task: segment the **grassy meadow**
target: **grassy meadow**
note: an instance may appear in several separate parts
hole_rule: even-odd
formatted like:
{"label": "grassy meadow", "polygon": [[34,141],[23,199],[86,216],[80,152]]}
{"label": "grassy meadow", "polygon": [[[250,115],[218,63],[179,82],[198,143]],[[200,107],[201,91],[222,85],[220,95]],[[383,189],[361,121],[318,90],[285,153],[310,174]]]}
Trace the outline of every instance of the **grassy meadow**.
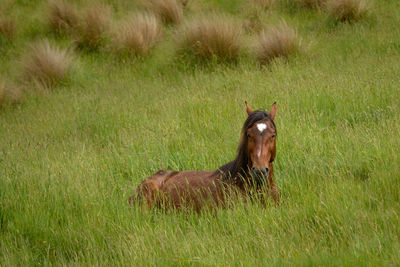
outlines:
{"label": "grassy meadow", "polygon": [[[1,0],[0,17],[14,20],[14,30],[0,30],[0,119],[0,266],[55,265],[129,265],[196,266],[263,265],[400,266],[400,101],[400,2],[396,0],[368,1],[368,13],[360,19],[341,20],[331,16],[324,5],[304,6],[300,0],[276,0],[268,9],[258,6],[263,0],[189,0],[183,11],[183,17],[164,19],[151,29],[152,35],[140,43],[134,34],[130,42],[118,31],[129,15],[144,9],[156,10],[141,1],[121,0],[71,0],[78,10],[78,16],[97,4],[105,24],[97,27],[103,34],[97,39],[87,32],[89,21],[55,30],[49,20],[49,2],[38,0]],[[235,158],[241,128],[246,116],[244,100],[254,109],[268,109],[277,100],[277,156],[275,162],[275,180],[281,195],[281,206],[252,204],[242,205],[213,214],[172,211],[168,213],[128,206],[128,197],[141,181],[159,169],[185,170],[189,169],[212,170]],[[238,52],[228,59],[188,52],[182,36],[196,18],[215,14],[242,29]],[[259,62],[256,52],[257,35],[283,21],[297,32],[299,48],[287,56]],[[50,81],[38,78],[42,73],[29,71],[29,55],[35,50],[32,46],[44,39],[66,53],[57,58],[62,62],[71,61],[70,66],[60,70],[60,77]],[[1,89],[8,88],[11,101],[1,101]],[[140,21],[154,21],[153,16]]]}

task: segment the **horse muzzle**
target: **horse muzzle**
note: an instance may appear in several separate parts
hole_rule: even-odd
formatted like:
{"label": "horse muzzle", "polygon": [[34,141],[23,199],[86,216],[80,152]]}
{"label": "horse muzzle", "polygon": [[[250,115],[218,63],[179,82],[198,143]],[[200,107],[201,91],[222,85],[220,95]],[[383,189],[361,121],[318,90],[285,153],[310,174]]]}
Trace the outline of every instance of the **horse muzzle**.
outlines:
{"label": "horse muzzle", "polygon": [[250,171],[250,173],[257,185],[260,185],[265,183],[268,177],[269,173],[269,168],[267,167],[260,168],[252,167]]}

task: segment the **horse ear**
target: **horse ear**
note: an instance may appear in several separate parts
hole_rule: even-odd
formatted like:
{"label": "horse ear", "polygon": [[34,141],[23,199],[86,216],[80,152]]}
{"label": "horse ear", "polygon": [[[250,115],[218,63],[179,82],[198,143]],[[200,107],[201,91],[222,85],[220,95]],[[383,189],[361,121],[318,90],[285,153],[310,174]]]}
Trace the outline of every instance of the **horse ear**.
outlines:
{"label": "horse ear", "polygon": [[277,111],[276,102],[274,102],[271,109],[269,114],[272,120],[276,119],[275,118],[276,112]]}
{"label": "horse ear", "polygon": [[249,106],[247,102],[248,101],[245,101],[246,107],[246,109],[248,116],[253,112],[251,108]]}

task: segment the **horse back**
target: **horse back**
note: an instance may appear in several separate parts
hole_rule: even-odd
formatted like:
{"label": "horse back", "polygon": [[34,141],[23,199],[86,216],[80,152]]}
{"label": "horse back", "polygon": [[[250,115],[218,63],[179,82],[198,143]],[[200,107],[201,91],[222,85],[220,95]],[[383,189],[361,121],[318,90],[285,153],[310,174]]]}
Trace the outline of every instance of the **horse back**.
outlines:
{"label": "horse back", "polygon": [[136,197],[139,198],[145,199],[149,207],[159,204],[162,200],[169,199],[167,204],[176,207],[189,206],[187,205],[193,206],[196,210],[200,210],[201,206],[203,206],[205,200],[212,200],[213,203],[218,202],[222,197],[218,179],[218,177],[214,176],[212,171],[183,171],[179,172],[170,170],[159,170],[141,183],[136,190]]}

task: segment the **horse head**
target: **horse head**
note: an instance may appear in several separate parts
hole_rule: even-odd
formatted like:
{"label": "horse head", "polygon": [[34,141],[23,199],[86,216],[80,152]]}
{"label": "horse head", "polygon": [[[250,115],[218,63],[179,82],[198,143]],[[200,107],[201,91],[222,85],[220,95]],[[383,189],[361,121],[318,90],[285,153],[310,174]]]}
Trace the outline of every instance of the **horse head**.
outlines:
{"label": "horse head", "polygon": [[276,103],[273,104],[269,113],[259,110],[253,112],[246,101],[246,109],[248,116],[243,126],[242,133],[242,149],[245,149],[245,152],[247,160],[247,168],[250,174],[255,180],[257,184],[263,183],[269,175],[276,153],[276,136],[277,134],[274,120],[276,113]]}

